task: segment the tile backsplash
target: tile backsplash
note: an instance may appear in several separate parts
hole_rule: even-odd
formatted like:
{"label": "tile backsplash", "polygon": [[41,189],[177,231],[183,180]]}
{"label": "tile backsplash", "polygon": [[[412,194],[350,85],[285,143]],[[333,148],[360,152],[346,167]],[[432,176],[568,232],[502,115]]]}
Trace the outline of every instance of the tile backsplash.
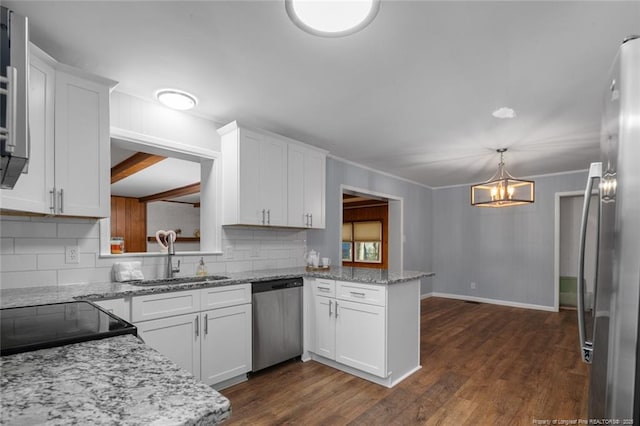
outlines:
{"label": "tile backsplash", "polygon": [[[142,268],[145,278],[159,278],[163,276],[166,264],[166,256],[153,256],[99,257],[99,222],[93,219],[2,216],[0,220],[0,288],[15,288],[83,283],[108,282],[112,280],[112,267],[115,262],[138,260],[142,262]],[[304,266],[303,258],[306,248],[306,230],[241,228],[223,228],[222,235],[222,255],[178,255],[173,258],[181,261],[179,276],[194,276],[199,260],[203,256],[209,273],[216,274],[255,270]],[[79,247],[79,264],[65,264],[65,247],[75,245]]]}

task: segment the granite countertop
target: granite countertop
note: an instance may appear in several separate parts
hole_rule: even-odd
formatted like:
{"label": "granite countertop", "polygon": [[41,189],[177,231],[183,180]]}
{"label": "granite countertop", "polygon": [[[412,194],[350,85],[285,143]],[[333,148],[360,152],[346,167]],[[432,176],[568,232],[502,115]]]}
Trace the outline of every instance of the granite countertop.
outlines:
{"label": "granite countertop", "polygon": [[345,268],[339,267],[326,271],[306,271],[304,267],[299,268],[273,269],[235,273],[223,273],[230,278],[216,281],[200,280],[182,283],[174,282],[167,284],[150,285],[140,286],[125,282],[115,282],[38,287],[29,287],[14,289],[1,289],[0,294],[0,307],[4,308],[9,307],[63,302],[75,300],[95,300],[199,288],[231,285],[241,283],[265,281],[275,279],[301,277],[311,277],[383,285],[390,285],[431,276],[435,273],[415,271],[391,272],[387,270],[364,268]]}
{"label": "granite countertop", "polygon": [[0,424],[96,424],[138,425],[143,424],[199,425],[220,423],[231,416],[231,408],[229,400],[210,387],[196,380],[192,375],[175,364],[131,335],[126,335],[1,357],[0,366],[2,373],[0,380]]}

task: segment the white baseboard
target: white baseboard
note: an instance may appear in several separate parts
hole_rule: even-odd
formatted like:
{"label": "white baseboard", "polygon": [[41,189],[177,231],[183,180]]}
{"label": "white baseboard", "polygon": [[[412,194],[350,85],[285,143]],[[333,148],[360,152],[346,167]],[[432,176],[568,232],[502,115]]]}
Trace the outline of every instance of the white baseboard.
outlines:
{"label": "white baseboard", "polygon": [[445,298],[468,301],[491,304],[505,306],[528,309],[539,310],[553,312],[559,311],[552,306],[548,306],[509,301],[471,296],[437,292],[429,292],[421,295],[421,299],[424,299],[432,297],[438,297]]}

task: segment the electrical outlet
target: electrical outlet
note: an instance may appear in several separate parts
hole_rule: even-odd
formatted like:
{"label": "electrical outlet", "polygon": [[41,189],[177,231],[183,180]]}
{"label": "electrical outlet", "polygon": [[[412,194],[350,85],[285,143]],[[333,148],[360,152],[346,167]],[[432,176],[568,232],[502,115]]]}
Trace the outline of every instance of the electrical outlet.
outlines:
{"label": "electrical outlet", "polygon": [[65,249],[65,263],[68,264],[79,264],[79,250],[78,246],[66,246]]}
{"label": "electrical outlet", "polygon": [[472,289],[476,289],[476,282],[471,282],[470,284],[470,288]]}
{"label": "electrical outlet", "polygon": [[224,259],[233,259],[233,246],[226,246],[224,252]]}

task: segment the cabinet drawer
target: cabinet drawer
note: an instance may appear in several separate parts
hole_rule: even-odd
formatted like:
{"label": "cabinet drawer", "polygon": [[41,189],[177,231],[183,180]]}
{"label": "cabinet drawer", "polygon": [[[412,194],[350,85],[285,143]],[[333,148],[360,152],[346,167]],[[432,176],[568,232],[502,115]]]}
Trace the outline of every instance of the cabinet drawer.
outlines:
{"label": "cabinet drawer", "polygon": [[132,313],[131,318],[132,322],[136,322],[196,312],[200,310],[200,290],[188,290],[190,291],[169,292],[132,297]]}
{"label": "cabinet drawer", "polygon": [[251,284],[249,283],[242,284],[201,289],[201,310],[213,309],[251,303]]}
{"label": "cabinet drawer", "polygon": [[312,287],[312,292],[314,296],[318,296],[335,297],[335,280],[319,279],[315,278],[311,283]]}
{"label": "cabinet drawer", "polygon": [[386,286],[378,285],[373,285],[358,283],[336,281],[336,298],[339,299],[352,301],[374,305],[381,306],[386,306]]}
{"label": "cabinet drawer", "polygon": [[124,298],[118,298],[120,299],[97,300],[93,302],[107,311],[117,316],[126,321],[130,321],[130,299]]}

